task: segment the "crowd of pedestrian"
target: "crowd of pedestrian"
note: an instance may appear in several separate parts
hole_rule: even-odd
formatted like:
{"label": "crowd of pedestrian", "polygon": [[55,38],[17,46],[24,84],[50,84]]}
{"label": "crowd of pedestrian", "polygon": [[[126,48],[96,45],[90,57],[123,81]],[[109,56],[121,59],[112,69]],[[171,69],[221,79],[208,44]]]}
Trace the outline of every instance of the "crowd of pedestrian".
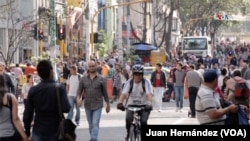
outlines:
{"label": "crowd of pedestrian", "polygon": [[[176,112],[183,112],[183,104],[184,94],[188,92],[189,103],[190,109],[189,114],[191,118],[197,118],[200,124],[225,124],[226,115],[229,113],[236,113],[239,107],[236,105],[240,104],[249,117],[249,97],[244,99],[239,99],[235,96],[236,92],[235,86],[239,82],[245,83],[249,88],[250,84],[250,65],[249,45],[243,45],[235,48],[233,43],[227,42],[216,46],[213,55],[205,58],[197,57],[193,55],[188,58],[181,57],[173,61],[172,64],[158,63],[154,66],[155,68],[149,80],[144,79],[144,71],[143,62],[139,61],[135,62],[120,62],[116,52],[111,53],[108,57],[100,59],[92,58],[87,62],[82,58],[70,58],[66,57],[55,65],[50,60],[41,60],[34,66],[31,62],[27,62],[26,67],[22,68],[17,64],[12,68],[8,70],[3,62],[0,62],[0,127],[0,139],[4,141],[13,140],[13,134],[17,130],[25,141],[32,140],[51,141],[57,140],[57,129],[60,123],[60,119],[57,102],[58,98],[56,94],[58,89],[62,108],[62,112],[67,114],[66,118],[72,120],[78,127],[81,123],[80,108],[77,102],[78,98],[84,99],[84,105],[86,118],[88,122],[90,137],[91,141],[98,141],[99,126],[104,105],[106,113],[110,113],[110,103],[117,102],[117,109],[125,110],[124,101],[126,101],[130,104],[136,101],[136,104],[146,104],[147,106],[142,124],[146,124],[151,110],[162,111],[162,100],[165,94],[169,97],[168,102],[171,98],[175,101]],[[21,96],[24,103],[23,122],[19,119],[17,109],[18,102],[17,89],[21,89]],[[131,113],[126,110],[126,129],[129,131],[131,119]],[[108,95],[107,84],[111,80],[112,97]],[[162,67],[169,67],[171,71],[167,74],[163,73]],[[20,85],[20,78],[25,75],[27,81]],[[11,95],[12,105],[8,102],[8,95]],[[59,87],[56,85],[60,83]]]}

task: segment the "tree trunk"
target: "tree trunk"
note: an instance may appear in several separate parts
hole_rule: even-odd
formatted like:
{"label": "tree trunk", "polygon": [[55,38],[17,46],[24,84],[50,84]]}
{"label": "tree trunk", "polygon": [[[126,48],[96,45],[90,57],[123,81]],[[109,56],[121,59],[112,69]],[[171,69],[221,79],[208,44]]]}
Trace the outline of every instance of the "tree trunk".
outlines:
{"label": "tree trunk", "polygon": [[215,45],[215,32],[210,32],[211,44],[214,45]]}
{"label": "tree trunk", "polygon": [[173,14],[174,10],[173,9],[174,4],[171,0],[171,5],[170,12],[168,18],[169,16],[168,21],[168,27],[165,38],[166,46],[166,51],[169,55],[170,54],[172,47],[172,41],[171,37],[172,31],[172,26]]}

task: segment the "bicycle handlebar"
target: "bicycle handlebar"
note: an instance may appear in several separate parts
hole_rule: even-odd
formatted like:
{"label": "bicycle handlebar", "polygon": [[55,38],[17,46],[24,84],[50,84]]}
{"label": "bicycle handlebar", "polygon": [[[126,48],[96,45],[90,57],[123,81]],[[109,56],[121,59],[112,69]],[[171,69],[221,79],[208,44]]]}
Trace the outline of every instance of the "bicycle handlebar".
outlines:
{"label": "bicycle handlebar", "polygon": [[131,111],[135,111],[133,112],[139,111],[145,109],[145,106],[147,105],[129,105],[124,109],[127,109]]}

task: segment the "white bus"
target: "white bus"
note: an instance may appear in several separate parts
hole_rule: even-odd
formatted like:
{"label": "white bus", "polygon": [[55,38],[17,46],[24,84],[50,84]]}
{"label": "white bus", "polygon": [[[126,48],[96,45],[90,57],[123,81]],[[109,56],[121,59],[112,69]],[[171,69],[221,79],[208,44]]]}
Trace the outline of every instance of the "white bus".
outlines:
{"label": "white bus", "polygon": [[209,37],[205,36],[189,36],[187,37],[183,37],[182,42],[182,52],[184,57],[188,57],[192,55],[193,54],[197,57],[203,57],[203,58],[207,56],[208,54],[211,58],[212,57],[212,53],[211,40]]}

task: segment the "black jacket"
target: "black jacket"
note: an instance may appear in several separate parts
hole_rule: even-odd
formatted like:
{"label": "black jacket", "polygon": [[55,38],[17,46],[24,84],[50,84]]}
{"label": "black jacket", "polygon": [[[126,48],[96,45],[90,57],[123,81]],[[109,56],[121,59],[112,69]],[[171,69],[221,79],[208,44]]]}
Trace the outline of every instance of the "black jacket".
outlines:
{"label": "black jacket", "polygon": [[[160,83],[161,87],[166,87],[166,77],[164,72],[162,70],[160,75],[161,85]],[[156,84],[156,71],[154,71],[151,76],[151,83],[154,88],[156,86],[155,82]]]}
{"label": "black jacket", "polygon": [[[33,115],[35,114],[33,130],[33,132],[44,135],[53,135],[57,133],[58,125],[59,127],[60,118],[59,114],[57,97],[56,86],[56,82],[52,80],[45,80],[47,81],[42,81],[38,84],[35,86],[31,87],[28,94],[27,103],[25,107],[23,118],[24,125],[27,135],[30,135],[31,123],[33,119]],[[65,87],[62,85],[61,84],[59,88],[59,92],[61,103],[62,113],[68,113],[70,109],[69,100],[68,102],[67,93]]]}

